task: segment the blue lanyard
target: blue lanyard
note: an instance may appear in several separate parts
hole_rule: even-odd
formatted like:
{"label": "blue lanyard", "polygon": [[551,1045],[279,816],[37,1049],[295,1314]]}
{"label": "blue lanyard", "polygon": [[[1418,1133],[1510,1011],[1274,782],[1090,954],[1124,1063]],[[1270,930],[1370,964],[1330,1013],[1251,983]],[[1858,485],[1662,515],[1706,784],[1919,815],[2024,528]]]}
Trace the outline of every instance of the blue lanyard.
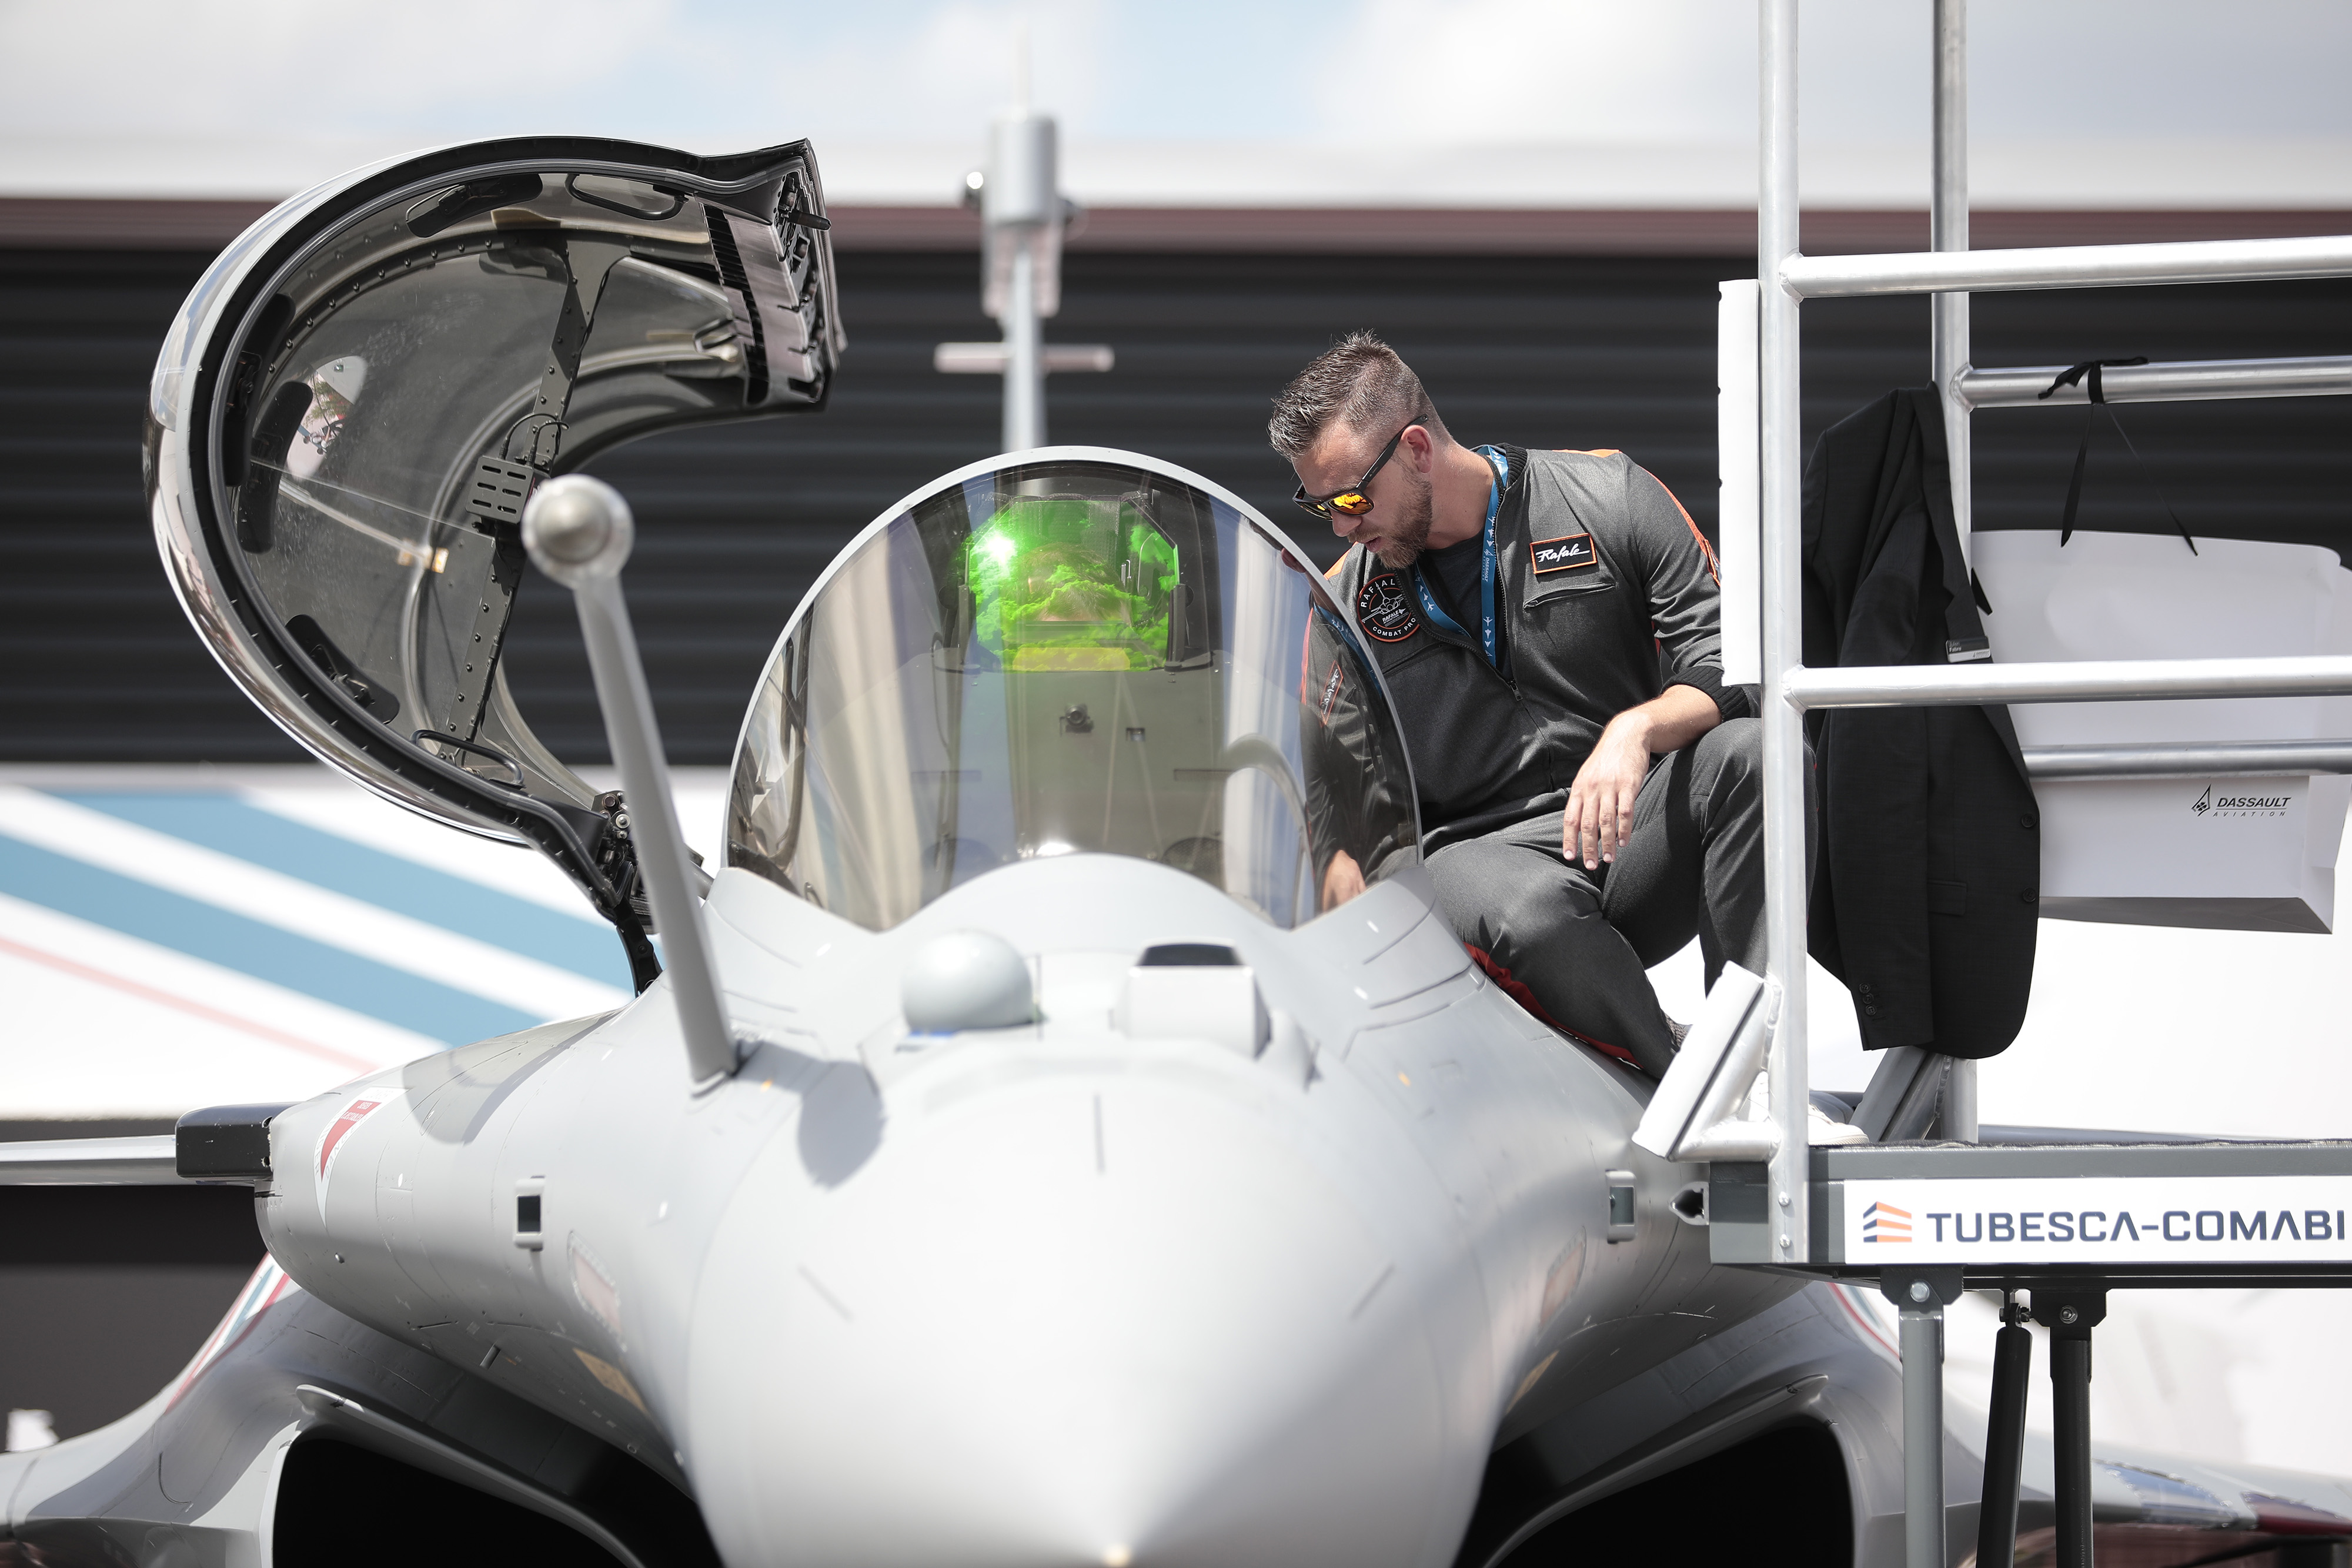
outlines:
{"label": "blue lanyard", "polygon": [[[1496,609],[1496,534],[1501,496],[1508,482],[1508,460],[1507,455],[1494,445],[1481,445],[1475,450],[1488,461],[1495,473],[1484,528],[1481,582],[1481,604],[1484,653],[1491,666],[1499,669],[1497,627]],[[1417,565],[1412,570],[1413,582],[1424,613],[1435,623],[1459,636],[1467,636],[1461,626],[1439,606]]]}

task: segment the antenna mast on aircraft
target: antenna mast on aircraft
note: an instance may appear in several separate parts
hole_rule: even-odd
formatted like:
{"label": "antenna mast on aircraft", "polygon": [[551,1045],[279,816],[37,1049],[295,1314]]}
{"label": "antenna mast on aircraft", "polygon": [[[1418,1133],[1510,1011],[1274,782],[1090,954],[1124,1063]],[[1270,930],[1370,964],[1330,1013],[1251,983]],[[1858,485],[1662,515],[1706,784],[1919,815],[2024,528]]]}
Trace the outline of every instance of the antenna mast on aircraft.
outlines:
{"label": "antenna mast on aircraft", "polygon": [[1046,444],[1044,382],[1048,371],[1108,371],[1114,352],[1106,345],[1043,345],[1042,320],[1058,312],[1063,238],[1073,219],[1083,214],[1058,191],[1058,132],[1055,118],[1036,112],[1032,101],[1029,37],[1025,24],[1017,33],[1014,54],[1014,106],[991,124],[989,166],[966,175],[964,202],[978,205],[982,216],[982,309],[1002,325],[1002,342],[942,343],[935,350],[935,368],[947,373],[995,373],[1003,376],[1002,449],[1012,453]]}

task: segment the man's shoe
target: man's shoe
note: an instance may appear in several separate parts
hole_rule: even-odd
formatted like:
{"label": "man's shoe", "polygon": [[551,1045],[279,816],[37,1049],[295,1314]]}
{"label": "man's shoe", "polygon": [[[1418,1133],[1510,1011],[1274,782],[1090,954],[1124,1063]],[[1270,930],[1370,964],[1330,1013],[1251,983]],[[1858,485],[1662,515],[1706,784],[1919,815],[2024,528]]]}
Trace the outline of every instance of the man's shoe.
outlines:
{"label": "man's shoe", "polygon": [[1872,1141],[1865,1131],[1848,1123],[1833,1121],[1817,1105],[1808,1105],[1809,1145],[1845,1145],[1865,1144]]}

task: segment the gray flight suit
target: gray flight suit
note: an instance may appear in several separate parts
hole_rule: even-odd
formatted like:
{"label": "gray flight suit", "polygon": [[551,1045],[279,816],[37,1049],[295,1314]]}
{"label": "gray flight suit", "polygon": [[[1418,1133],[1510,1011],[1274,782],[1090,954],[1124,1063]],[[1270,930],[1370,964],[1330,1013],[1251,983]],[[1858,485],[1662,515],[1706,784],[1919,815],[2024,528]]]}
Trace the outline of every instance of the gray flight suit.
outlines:
{"label": "gray flight suit", "polygon": [[[1428,866],[1454,931],[1513,993],[1550,1021],[1659,1075],[1671,1061],[1675,1040],[1643,970],[1698,937],[1709,985],[1727,960],[1761,973],[1764,965],[1760,735],[1752,688],[1725,685],[1722,675],[1717,590],[1711,550],[1669,491],[1622,455],[1503,448],[1511,476],[1496,517],[1496,607],[1503,669],[1489,664],[1480,645],[1426,615],[1413,573],[1392,570],[1356,547],[1332,573],[1332,589],[1384,670],[1414,768]],[[1678,684],[1695,686],[1716,702],[1725,720],[1691,747],[1654,760],[1637,800],[1632,840],[1592,872],[1561,854],[1562,812],[1570,786],[1609,720]],[[1454,620],[1475,632],[1476,608]]]}

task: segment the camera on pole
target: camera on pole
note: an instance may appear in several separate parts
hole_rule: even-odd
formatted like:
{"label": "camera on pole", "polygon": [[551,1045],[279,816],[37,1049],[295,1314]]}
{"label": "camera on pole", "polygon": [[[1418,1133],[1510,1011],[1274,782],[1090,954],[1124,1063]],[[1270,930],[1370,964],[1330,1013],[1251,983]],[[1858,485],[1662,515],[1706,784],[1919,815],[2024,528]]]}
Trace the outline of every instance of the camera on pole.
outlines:
{"label": "camera on pole", "polygon": [[1003,326],[1002,342],[940,343],[935,350],[935,369],[947,373],[997,373],[1004,378],[1002,450],[1023,451],[1046,444],[1043,379],[1050,371],[1108,371],[1114,363],[1113,350],[1107,345],[1044,345],[1041,321],[1059,311],[1061,251],[1066,232],[1082,212],[1058,191],[1058,141],[1056,121],[1027,106],[1024,103],[992,124],[989,167],[966,175],[964,203],[978,205],[982,216],[982,306]]}

